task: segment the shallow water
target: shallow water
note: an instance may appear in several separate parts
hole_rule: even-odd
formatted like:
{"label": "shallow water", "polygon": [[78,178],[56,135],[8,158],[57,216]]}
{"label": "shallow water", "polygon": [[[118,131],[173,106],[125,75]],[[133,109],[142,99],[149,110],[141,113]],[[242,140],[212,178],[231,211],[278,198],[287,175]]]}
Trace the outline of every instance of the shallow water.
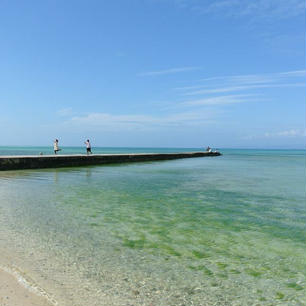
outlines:
{"label": "shallow water", "polygon": [[19,258],[20,269],[26,269],[31,277],[42,283],[62,305],[260,305],[305,305],[305,223],[306,219],[305,196],[305,151],[223,150],[224,155],[220,157],[77,168],[0,172],[0,248],[9,250],[12,257]]}

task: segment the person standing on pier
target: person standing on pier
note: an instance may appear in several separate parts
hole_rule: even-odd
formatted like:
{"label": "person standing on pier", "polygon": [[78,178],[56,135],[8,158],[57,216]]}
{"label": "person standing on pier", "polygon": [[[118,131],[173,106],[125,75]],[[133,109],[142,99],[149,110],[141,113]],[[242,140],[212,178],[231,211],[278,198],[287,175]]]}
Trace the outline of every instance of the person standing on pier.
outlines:
{"label": "person standing on pier", "polygon": [[86,142],[85,140],[86,150],[87,155],[90,154],[92,154],[91,147],[91,145],[89,140],[88,138]]}
{"label": "person standing on pier", "polygon": [[59,152],[60,150],[58,146],[58,139],[55,139],[53,146],[54,146],[54,154],[57,154],[58,150]]}

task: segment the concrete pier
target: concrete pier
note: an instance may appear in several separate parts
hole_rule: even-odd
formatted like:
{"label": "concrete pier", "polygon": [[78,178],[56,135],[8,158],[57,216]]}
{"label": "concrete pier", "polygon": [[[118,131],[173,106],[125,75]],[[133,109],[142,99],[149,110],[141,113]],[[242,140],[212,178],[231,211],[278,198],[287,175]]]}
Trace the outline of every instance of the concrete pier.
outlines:
{"label": "concrete pier", "polygon": [[81,155],[53,155],[9,156],[0,156],[0,171],[7,170],[33,169],[46,168],[71,167],[107,164],[122,163],[133,162],[156,161],[200,157],[217,156],[222,155],[218,152],[183,152],[181,153],[150,153],[116,154],[103,154]]}

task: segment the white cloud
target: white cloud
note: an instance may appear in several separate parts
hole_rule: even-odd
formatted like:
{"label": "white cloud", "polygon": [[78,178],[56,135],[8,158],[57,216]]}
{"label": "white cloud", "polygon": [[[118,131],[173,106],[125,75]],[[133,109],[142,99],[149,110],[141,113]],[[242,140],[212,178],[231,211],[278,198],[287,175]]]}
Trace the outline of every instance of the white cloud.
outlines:
{"label": "white cloud", "polygon": [[138,76],[155,76],[159,75],[174,74],[182,72],[192,71],[202,69],[199,67],[181,67],[179,68],[173,68],[164,70],[154,71],[139,73]]}
{"label": "white cloud", "polygon": [[225,77],[223,77],[223,80],[228,82],[231,83],[248,84],[267,83],[272,83],[286,81],[290,80],[293,78],[301,78],[301,77],[305,78],[306,76],[306,71],[304,70],[298,70],[296,71],[291,71],[275,73],[257,74],[241,75],[237,75]]}
{"label": "white cloud", "polygon": [[130,130],[149,129],[163,127],[178,127],[200,125],[204,125],[213,122],[215,115],[216,117],[217,112],[206,110],[196,110],[198,111],[193,111],[171,114],[162,116],[144,115],[117,115],[106,113],[92,113],[73,117],[67,120],[63,124],[64,127],[78,128],[81,127],[85,129],[91,128],[116,131],[121,130]]}
{"label": "white cloud", "polygon": [[283,84],[284,81],[288,82],[295,81],[302,78],[305,79],[306,75],[306,70],[299,70],[295,71],[291,71],[274,73],[258,74],[239,75],[225,76],[220,76],[205,78],[198,81],[205,84],[196,85],[194,86],[178,87],[174,90],[188,90],[206,88],[212,86],[216,86],[216,84],[219,86],[231,86],[254,85],[261,85],[259,84],[268,85],[274,83]]}
{"label": "white cloud", "polygon": [[188,0],[184,8],[190,9],[191,11],[203,14],[210,14],[221,15],[227,17],[247,17],[261,19],[281,19],[290,18],[305,14],[305,0],[258,0],[254,1],[240,0],[220,0],[216,1],[194,0]]}
{"label": "white cloud", "polygon": [[278,132],[274,132],[272,133],[268,132],[264,134],[264,137],[268,138],[281,137],[306,137],[306,130],[300,129],[291,129],[287,130]]}
{"label": "white cloud", "polygon": [[289,76],[298,77],[304,77],[304,79],[306,75],[306,71],[304,70],[296,70],[298,71],[293,71],[283,72],[279,74],[282,75]]}
{"label": "white cloud", "polygon": [[271,139],[290,138],[297,138],[306,137],[306,129],[287,129],[289,130],[284,130],[276,132],[267,132],[263,134],[251,135],[249,135],[242,137],[242,139],[247,140],[255,140],[267,138],[273,140]]}
{"label": "white cloud", "polygon": [[[252,95],[227,95],[223,96],[218,96],[207,98],[194,100],[182,102],[181,105],[188,106],[195,106],[214,105],[220,105],[237,103],[250,102],[251,100],[255,101],[254,96]],[[257,102],[259,100],[257,99],[256,99]]]}
{"label": "white cloud", "polygon": [[184,95],[192,95],[211,94],[217,93],[234,92],[244,91],[246,90],[264,88],[273,88],[294,87],[305,87],[305,83],[295,83],[291,84],[260,84],[256,85],[236,86],[226,87],[214,88],[197,90],[184,93]]}

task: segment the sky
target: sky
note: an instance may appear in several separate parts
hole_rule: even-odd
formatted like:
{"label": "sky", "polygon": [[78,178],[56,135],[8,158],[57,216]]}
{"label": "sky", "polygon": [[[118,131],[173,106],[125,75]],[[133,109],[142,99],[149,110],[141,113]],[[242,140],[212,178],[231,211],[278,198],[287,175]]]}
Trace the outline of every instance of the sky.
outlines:
{"label": "sky", "polygon": [[88,137],[94,146],[141,147],[203,147],[209,146],[217,148],[305,148],[306,136],[305,75],[305,0],[146,0],[43,0],[32,1],[0,0],[0,146],[15,145],[52,145],[54,139],[58,137],[60,146],[81,146]]}

